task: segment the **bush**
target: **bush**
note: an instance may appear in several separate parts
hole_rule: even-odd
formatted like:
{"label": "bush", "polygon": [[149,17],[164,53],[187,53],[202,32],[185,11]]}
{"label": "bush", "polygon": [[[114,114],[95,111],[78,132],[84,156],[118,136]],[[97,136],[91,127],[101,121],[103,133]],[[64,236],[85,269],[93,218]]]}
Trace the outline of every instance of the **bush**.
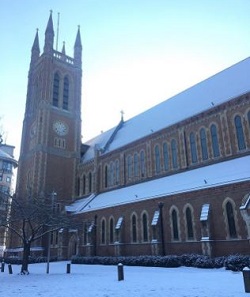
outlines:
{"label": "bush", "polygon": [[73,256],[71,260],[73,264],[91,264],[112,265],[117,265],[120,263],[124,264],[122,265],[133,266],[137,266],[160,267],[179,267],[182,265],[179,256],[169,255],[171,256],[141,256],[135,257],[137,256],[125,257],[91,257]]}
{"label": "bush", "polygon": [[250,260],[249,256],[237,255],[231,255],[226,258],[224,262],[224,265],[227,270],[238,271],[242,271],[244,267],[250,267]]}
{"label": "bush", "polygon": [[108,257],[99,257],[97,256],[93,257],[73,256],[71,260],[72,264],[89,264],[112,265],[117,265],[120,263],[127,266],[135,266],[158,267],[164,267],[168,268],[184,266],[188,267],[207,268],[220,268],[224,267],[227,269],[234,271],[241,271],[245,266],[250,267],[250,260],[249,256],[232,255],[227,257],[223,257],[211,258],[207,256],[195,254],[185,254],[181,256],[172,255],[164,256],[146,256]]}
{"label": "bush", "polygon": [[[21,258],[17,256],[10,256],[12,257],[7,257],[2,260],[7,264],[20,265],[22,264],[22,258]],[[37,257],[31,256],[29,258],[29,264],[40,263],[46,263],[47,261],[47,257],[41,256]],[[53,262],[57,261],[57,257],[51,257],[50,260],[50,262]]]}
{"label": "bush", "polygon": [[207,257],[205,256],[204,256],[196,254],[183,254],[181,257],[180,255],[182,266],[191,267],[195,267],[195,264],[198,258],[201,257]]}

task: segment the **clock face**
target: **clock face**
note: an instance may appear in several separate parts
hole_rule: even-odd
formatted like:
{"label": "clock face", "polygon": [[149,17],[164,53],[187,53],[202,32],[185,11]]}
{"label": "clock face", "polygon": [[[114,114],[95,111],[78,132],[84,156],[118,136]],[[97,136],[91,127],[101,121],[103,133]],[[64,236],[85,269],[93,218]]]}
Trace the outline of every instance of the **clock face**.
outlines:
{"label": "clock face", "polygon": [[64,122],[60,121],[56,121],[55,123],[54,121],[53,127],[54,131],[59,135],[61,136],[65,136],[68,132],[68,127]]}

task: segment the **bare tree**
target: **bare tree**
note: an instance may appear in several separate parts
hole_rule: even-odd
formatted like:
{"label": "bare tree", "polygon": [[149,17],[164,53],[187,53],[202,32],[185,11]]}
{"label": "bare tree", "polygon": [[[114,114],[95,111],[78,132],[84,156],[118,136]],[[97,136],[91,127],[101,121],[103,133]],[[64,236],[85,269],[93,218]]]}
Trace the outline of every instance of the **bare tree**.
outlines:
{"label": "bare tree", "polygon": [[[62,228],[68,228],[73,227],[73,220],[63,211],[59,211],[51,199],[32,198],[22,199],[18,199],[14,196],[4,200],[6,204],[5,211],[0,211],[0,226],[6,227],[10,233],[14,234],[21,240],[23,247],[23,253],[21,270],[21,274],[29,274],[28,270],[29,258],[32,244],[36,241],[40,240],[51,232],[60,230]],[[11,212],[7,210],[11,208]]]}
{"label": "bare tree", "polygon": [[4,134],[4,130],[3,127],[1,123],[2,118],[0,115],[0,146],[3,142],[3,138],[5,133]]}

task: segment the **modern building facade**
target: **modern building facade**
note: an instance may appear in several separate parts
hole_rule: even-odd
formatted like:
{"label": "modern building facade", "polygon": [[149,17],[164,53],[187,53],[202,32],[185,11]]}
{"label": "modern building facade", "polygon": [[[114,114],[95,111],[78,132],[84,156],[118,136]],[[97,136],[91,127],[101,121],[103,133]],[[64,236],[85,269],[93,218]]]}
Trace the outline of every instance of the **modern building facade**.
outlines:
{"label": "modern building facade", "polygon": [[[17,166],[17,162],[14,158],[14,146],[9,145],[5,144],[0,144],[0,210],[1,214],[8,216],[9,212],[7,200],[10,199],[14,192],[14,170]],[[4,251],[6,247],[8,238],[7,235],[7,229],[4,227],[0,227],[0,257],[3,256]]]}
{"label": "modern building facade", "polygon": [[105,256],[150,255],[197,253],[213,256],[227,255],[234,253],[249,254],[250,221],[248,215],[250,188],[250,57],[242,61],[127,121],[122,118],[116,126],[81,145],[81,58],[82,50],[80,34],[78,29],[75,44],[73,58],[67,57],[64,46],[61,53],[53,49],[54,33],[52,15],[50,16],[45,34],[44,52],[40,55],[39,42],[37,33],[32,49],[18,176],[17,195],[33,195],[43,197],[55,191],[61,208],[66,207],[67,212],[77,220],[81,227],[73,230],[63,230],[55,236],[51,243],[52,254],[66,258],[76,254]]}

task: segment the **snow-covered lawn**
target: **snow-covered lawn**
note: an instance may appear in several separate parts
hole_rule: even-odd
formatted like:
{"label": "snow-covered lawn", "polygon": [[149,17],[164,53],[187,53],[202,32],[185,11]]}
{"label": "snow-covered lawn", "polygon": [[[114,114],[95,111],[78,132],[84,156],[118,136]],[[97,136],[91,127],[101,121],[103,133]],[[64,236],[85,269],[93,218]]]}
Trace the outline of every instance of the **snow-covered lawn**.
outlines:
{"label": "snow-covered lawn", "polygon": [[117,266],[85,265],[81,265],[71,264],[71,274],[66,274],[66,267],[68,262],[59,262],[55,263],[50,263],[50,273],[46,275],[46,263],[29,265],[30,275],[19,275],[20,266],[12,265],[13,271],[12,275],[8,275],[8,267],[5,266],[5,272],[0,273],[0,296],[7,297],[80,297],[139,297],[145,296],[164,297],[203,297],[207,296],[218,297],[235,297],[246,296],[242,273],[240,272],[235,273],[224,269],[200,269],[183,267],[179,268],[164,268],[132,267],[124,266],[124,281],[118,281]]}

